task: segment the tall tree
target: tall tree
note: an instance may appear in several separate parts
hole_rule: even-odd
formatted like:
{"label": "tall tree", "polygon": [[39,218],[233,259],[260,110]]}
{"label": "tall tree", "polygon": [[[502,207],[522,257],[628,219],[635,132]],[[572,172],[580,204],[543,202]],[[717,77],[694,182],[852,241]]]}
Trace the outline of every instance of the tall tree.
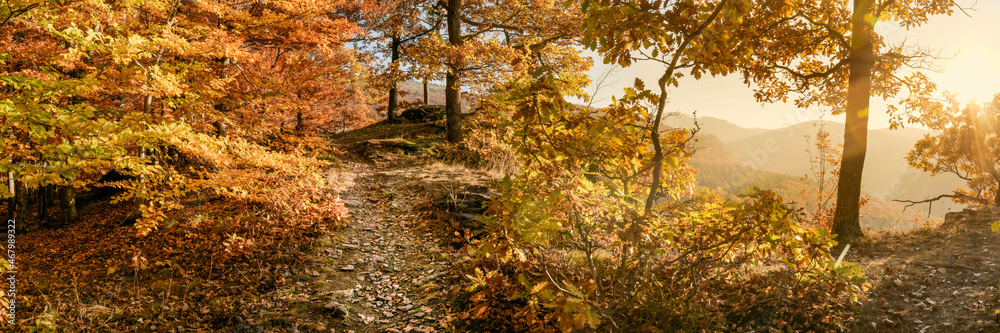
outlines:
{"label": "tall tree", "polygon": [[360,26],[366,31],[367,37],[360,40],[364,42],[377,45],[387,44],[388,48],[376,47],[372,53],[388,54],[389,62],[384,74],[384,84],[388,85],[388,100],[386,117],[388,121],[394,121],[397,115],[399,107],[399,100],[398,81],[410,78],[424,78],[424,75],[414,75],[412,60],[408,70],[405,74],[403,68],[407,62],[403,58],[407,46],[439,30],[443,17],[437,14],[437,2],[428,0],[417,1],[407,0],[391,0],[354,8],[351,17],[356,19]]}
{"label": "tall tree", "polygon": [[867,136],[872,85],[872,70],[875,64],[875,50],[873,38],[874,30],[874,0],[855,0],[852,17],[850,50],[848,54],[848,61],[849,74],[845,112],[844,150],[842,156],[837,191],[837,201],[834,215],[833,232],[843,239],[863,236],[860,221],[861,183],[867,146]]}
{"label": "tall tree", "polygon": [[[463,60],[461,52],[454,52],[454,58],[448,62],[446,78],[445,104],[446,112],[446,137],[449,142],[456,143],[463,140],[461,95],[461,68]],[[448,0],[447,11],[447,19],[448,41],[451,47],[458,50],[464,43],[464,39],[462,35],[462,27],[461,18],[462,0]]]}
{"label": "tall tree", "polygon": [[[878,21],[893,21],[907,29],[924,24],[932,15],[951,14],[956,5],[953,0],[854,0],[850,8],[843,2],[824,1],[819,5],[812,1],[787,2],[775,25],[761,30],[762,47],[744,70],[745,77],[759,86],[755,94],[758,100],[767,102],[786,101],[790,92],[800,93],[794,103],[801,108],[818,104],[832,107],[834,115],[845,114],[844,146],[837,189],[837,201],[832,228],[842,242],[863,235],[860,223],[861,182],[868,142],[867,136],[871,97],[893,98],[903,92],[909,94],[898,103],[905,111],[891,104],[886,111],[891,117],[890,128],[895,129],[918,120],[912,112],[926,100],[936,87],[918,70],[932,67],[935,56],[927,50],[904,44],[889,45],[874,29]],[[917,70],[907,76],[901,77],[895,73],[905,67]]]}
{"label": "tall tree", "polygon": [[436,50],[446,58],[440,66],[446,69],[446,105],[449,142],[462,141],[462,119],[468,115],[461,112],[462,93],[486,96],[489,90],[503,87],[510,82],[528,77],[528,69],[539,63],[549,63],[549,67],[560,68],[571,65],[578,57],[565,52],[564,46],[577,42],[582,15],[574,1],[563,3],[541,0],[473,1],[464,3],[460,0],[449,0],[447,9],[448,39],[446,43],[432,38],[423,46],[430,48],[419,52],[427,55]]}
{"label": "tall tree", "polygon": [[[902,78],[895,74],[902,67],[925,68],[934,57],[928,52],[903,44],[889,45],[873,29],[878,20],[892,20],[906,28],[920,25],[936,14],[950,14],[955,6],[952,0],[856,0],[850,8],[846,1],[766,1],[754,4],[744,1],[629,1],[604,0],[584,2],[588,15],[588,47],[602,53],[606,62],[627,66],[638,60],[656,61],[665,65],[666,71],[660,79],[650,122],[656,123],[666,100],[667,86],[677,85],[682,69],[698,79],[704,74],[725,75],[740,70],[747,83],[757,83],[755,97],[762,102],[787,101],[789,93],[799,93],[794,103],[801,108],[819,104],[831,107],[834,114],[846,113],[845,143],[838,186],[838,201],[833,229],[842,240],[862,235],[859,220],[860,184],[866,147],[870,95],[889,98],[904,92],[910,94],[899,103],[910,110],[927,99],[934,86],[919,70]],[[887,110],[892,118],[891,128],[901,127],[905,119],[913,123],[916,119],[893,105]],[[655,201],[656,182],[646,201]],[[651,143],[655,145],[657,133],[650,133]],[[660,164],[657,153],[652,168]],[[653,93],[637,85],[645,93]]]}

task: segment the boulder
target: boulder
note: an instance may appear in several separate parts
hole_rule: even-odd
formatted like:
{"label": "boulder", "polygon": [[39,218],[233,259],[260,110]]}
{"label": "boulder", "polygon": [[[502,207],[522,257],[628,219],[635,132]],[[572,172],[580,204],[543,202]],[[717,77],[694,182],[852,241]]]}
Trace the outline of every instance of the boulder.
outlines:
{"label": "boulder", "polygon": [[474,186],[464,188],[453,195],[447,195],[434,199],[434,205],[439,213],[438,217],[447,220],[453,229],[461,231],[466,229],[475,230],[483,227],[482,223],[475,218],[479,215],[487,213],[490,196],[498,193],[485,186]]}
{"label": "boulder", "polygon": [[954,227],[964,225],[984,225],[988,226],[997,221],[1000,220],[1000,212],[990,209],[979,210],[965,209],[963,211],[946,213],[942,227]]}
{"label": "boulder", "polygon": [[426,123],[440,121],[445,118],[445,110],[444,106],[436,105],[425,105],[420,107],[404,110],[400,115],[401,117],[412,123]]}

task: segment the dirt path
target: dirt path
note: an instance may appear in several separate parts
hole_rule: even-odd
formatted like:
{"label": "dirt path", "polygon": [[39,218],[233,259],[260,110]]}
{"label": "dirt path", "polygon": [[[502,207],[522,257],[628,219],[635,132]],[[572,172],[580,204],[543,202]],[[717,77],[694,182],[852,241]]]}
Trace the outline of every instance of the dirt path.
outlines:
{"label": "dirt path", "polygon": [[354,173],[353,186],[341,195],[350,211],[350,217],[345,225],[320,238],[319,242],[301,270],[304,275],[287,290],[279,290],[273,299],[286,304],[287,315],[293,315],[295,331],[314,332],[439,332],[452,319],[444,295],[457,281],[450,272],[457,253],[451,246],[440,246],[443,233],[425,213],[415,208],[423,198],[410,189],[404,189],[407,180],[394,177],[367,164],[353,164],[348,168]]}
{"label": "dirt path", "polygon": [[[300,267],[295,268],[289,277],[295,281],[267,296],[282,310],[271,315],[285,318],[284,327],[294,327],[289,332],[434,332],[446,330],[455,318],[450,306],[459,290],[461,278],[453,267],[463,259],[459,250],[463,241],[454,235],[453,222],[434,203],[469,186],[482,184],[486,176],[464,168],[436,162],[421,151],[413,149],[418,135],[428,132],[425,125],[404,124],[386,129],[374,127],[366,130],[379,132],[358,134],[354,131],[334,140],[335,147],[349,153],[343,156],[346,161],[341,167],[351,181],[349,188],[340,194],[351,215],[344,225],[317,239]],[[415,133],[404,140],[397,137],[379,138],[407,131]]]}

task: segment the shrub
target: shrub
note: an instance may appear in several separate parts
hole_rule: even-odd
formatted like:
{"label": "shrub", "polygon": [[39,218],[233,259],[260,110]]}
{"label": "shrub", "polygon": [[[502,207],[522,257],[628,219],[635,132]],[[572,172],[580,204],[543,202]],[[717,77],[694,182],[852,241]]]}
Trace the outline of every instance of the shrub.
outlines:
{"label": "shrub", "polygon": [[[469,329],[552,331],[639,331],[758,330],[770,327],[781,330],[836,329],[844,313],[840,304],[852,297],[859,297],[865,281],[853,265],[836,266],[827,253],[834,242],[826,231],[803,228],[799,222],[800,214],[773,192],[753,189],[736,201],[725,200],[719,193],[694,190],[694,171],[686,162],[692,151],[686,146],[693,134],[686,130],[673,130],[663,134],[664,162],[661,191],[649,196],[653,154],[647,136],[648,116],[640,106],[642,96],[627,95],[613,107],[598,112],[576,108],[565,102],[556,82],[552,77],[510,89],[517,111],[506,126],[514,128],[518,160],[523,166],[522,172],[505,177],[499,184],[503,194],[491,203],[485,237],[472,241],[468,251],[473,256],[466,287],[470,302],[464,321]],[[652,209],[645,209],[646,197],[656,199]]]}

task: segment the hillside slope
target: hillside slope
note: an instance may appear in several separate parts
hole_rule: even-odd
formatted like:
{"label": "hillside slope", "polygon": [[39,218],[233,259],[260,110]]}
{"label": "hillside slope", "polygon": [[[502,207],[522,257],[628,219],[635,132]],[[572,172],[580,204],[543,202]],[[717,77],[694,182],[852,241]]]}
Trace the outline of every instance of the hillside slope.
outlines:
{"label": "hillside slope", "polygon": [[727,143],[743,139],[768,132],[770,130],[757,128],[745,128],[723,119],[711,117],[699,117],[695,118],[686,114],[672,114],[663,118],[663,125],[672,128],[685,128],[689,129],[694,128],[696,121],[700,128],[699,133],[705,135],[713,135],[723,142]]}
{"label": "hillside slope", "polygon": [[[886,200],[903,199],[920,199],[948,192],[963,185],[960,179],[951,175],[941,175],[933,177],[929,174],[911,167],[906,163],[905,156],[914,144],[926,131],[913,129],[904,131],[890,131],[882,129],[869,131],[868,140],[869,144],[862,183],[868,193],[874,197]],[[736,152],[742,162],[759,169],[797,176],[804,175],[809,172],[809,154],[807,150],[810,146],[805,137],[814,137],[820,126],[830,133],[832,142],[839,145],[843,143],[843,124],[829,121],[812,121],[769,131],[729,143],[730,147]],[[958,206],[948,203],[942,202],[934,212],[941,215],[947,210],[956,210]]]}
{"label": "hillside slope", "polygon": [[949,214],[942,226],[904,234],[884,235],[865,240],[851,249],[845,260],[855,261],[865,272],[873,287],[856,311],[855,322],[849,331],[856,332],[999,332],[995,310],[1000,306],[996,292],[1000,278],[1000,233],[990,231],[990,224],[1000,219],[998,213],[963,211]]}

